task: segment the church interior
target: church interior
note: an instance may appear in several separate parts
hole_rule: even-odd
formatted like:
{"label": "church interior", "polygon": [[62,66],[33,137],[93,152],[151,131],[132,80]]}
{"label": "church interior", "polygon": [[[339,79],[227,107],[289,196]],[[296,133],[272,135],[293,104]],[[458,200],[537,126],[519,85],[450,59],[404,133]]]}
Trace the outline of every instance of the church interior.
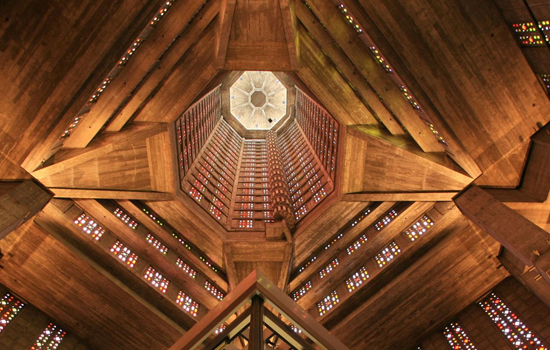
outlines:
{"label": "church interior", "polygon": [[190,329],[234,300],[239,286],[257,272],[271,282],[303,319],[296,323],[277,307],[264,307],[260,315],[272,326],[243,328],[237,335],[234,324],[257,309],[239,310],[217,323],[199,349],[340,349],[315,343],[313,333],[299,322],[320,323],[331,337],[353,350],[550,350],[550,0],[137,0],[25,1],[7,0],[0,3],[0,350],[177,350]]}

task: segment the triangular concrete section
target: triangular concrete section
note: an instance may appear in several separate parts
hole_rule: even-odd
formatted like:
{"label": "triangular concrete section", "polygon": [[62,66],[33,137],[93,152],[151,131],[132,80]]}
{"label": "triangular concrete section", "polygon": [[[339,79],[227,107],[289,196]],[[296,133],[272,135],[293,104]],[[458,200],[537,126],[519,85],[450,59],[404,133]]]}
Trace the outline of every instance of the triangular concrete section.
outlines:
{"label": "triangular concrete section", "polygon": [[[265,302],[290,321],[321,349],[330,350],[348,350],[350,349],[334,336],[308,313],[299,306],[274,283],[256,270],[246,278],[216,306],[168,350],[191,350],[209,342],[211,346],[206,349],[224,348],[217,340],[207,341],[208,337],[224,322],[233,315],[242,307],[250,302],[251,306],[237,317],[224,331],[225,337],[231,334],[237,334],[243,330],[250,324],[251,333],[253,332],[255,319],[260,315],[260,321],[276,333],[295,348],[301,350],[314,349],[299,337],[269,311],[263,309],[261,302]],[[251,350],[260,350],[255,348],[255,344],[251,341],[247,348]],[[260,299],[260,305],[256,302]],[[262,310],[258,310],[258,304]]]}

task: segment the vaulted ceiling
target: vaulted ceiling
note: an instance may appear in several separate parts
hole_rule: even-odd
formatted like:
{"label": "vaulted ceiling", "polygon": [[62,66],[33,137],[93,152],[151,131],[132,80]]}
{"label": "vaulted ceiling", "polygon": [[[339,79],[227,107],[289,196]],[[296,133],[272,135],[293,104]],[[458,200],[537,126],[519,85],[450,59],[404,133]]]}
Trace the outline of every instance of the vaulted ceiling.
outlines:
{"label": "vaulted ceiling", "polygon": [[[527,169],[533,159],[547,159],[549,152],[534,153],[531,138],[550,121],[550,102],[540,74],[550,73],[550,45],[519,46],[510,24],[550,18],[550,2],[542,0],[417,1],[331,0],[225,0],[15,1],[0,2],[1,23],[0,34],[0,181],[10,182],[33,179],[53,194],[53,198],[37,215],[0,240],[0,282],[86,341],[95,349],[167,349],[256,267],[274,281],[302,307],[352,349],[407,349],[497,285],[513,271],[502,266],[502,245],[464,215],[453,201],[472,185],[478,185],[542,230],[550,230],[548,187],[534,200],[527,188],[542,188]],[[222,113],[229,114],[228,83],[245,71],[272,71],[286,85],[304,92],[340,122],[335,191],[290,230],[282,221],[261,230],[227,230],[180,189],[174,121],[202,97],[222,83]],[[106,231],[97,240],[74,222],[83,212]],[[165,294],[144,277],[151,265],[171,282]],[[176,302],[180,289],[201,306],[196,316]],[[130,267],[128,255],[123,262],[112,250],[119,240],[139,257]],[[320,313],[318,304],[335,292],[337,296]],[[292,115],[296,101],[287,99]],[[2,203],[4,213],[16,208]],[[357,277],[350,292],[348,278]],[[375,260],[387,247],[389,254]]]}

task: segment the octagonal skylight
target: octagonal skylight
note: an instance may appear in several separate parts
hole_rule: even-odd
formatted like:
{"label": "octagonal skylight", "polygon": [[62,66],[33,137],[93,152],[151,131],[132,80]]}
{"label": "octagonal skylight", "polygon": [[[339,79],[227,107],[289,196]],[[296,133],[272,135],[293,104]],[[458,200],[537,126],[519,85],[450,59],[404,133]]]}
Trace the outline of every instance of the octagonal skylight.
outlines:
{"label": "octagonal skylight", "polygon": [[287,109],[287,90],[272,72],[254,71],[247,71],[242,74],[230,88],[230,110],[233,116],[248,130],[270,130],[279,120],[285,116]]}

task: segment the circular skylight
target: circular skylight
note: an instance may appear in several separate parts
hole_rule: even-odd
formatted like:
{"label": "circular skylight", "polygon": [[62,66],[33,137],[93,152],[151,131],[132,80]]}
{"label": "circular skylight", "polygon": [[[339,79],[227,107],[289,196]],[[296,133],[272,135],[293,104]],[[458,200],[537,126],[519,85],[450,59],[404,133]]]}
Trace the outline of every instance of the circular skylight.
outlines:
{"label": "circular skylight", "polygon": [[270,130],[279,120],[285,116],[287,107],[287,91],[285,87],[276,77],[273,73],[260,71],[247,71],[242,74],[230,88],[230,110],[234,117],[248,130]]}

